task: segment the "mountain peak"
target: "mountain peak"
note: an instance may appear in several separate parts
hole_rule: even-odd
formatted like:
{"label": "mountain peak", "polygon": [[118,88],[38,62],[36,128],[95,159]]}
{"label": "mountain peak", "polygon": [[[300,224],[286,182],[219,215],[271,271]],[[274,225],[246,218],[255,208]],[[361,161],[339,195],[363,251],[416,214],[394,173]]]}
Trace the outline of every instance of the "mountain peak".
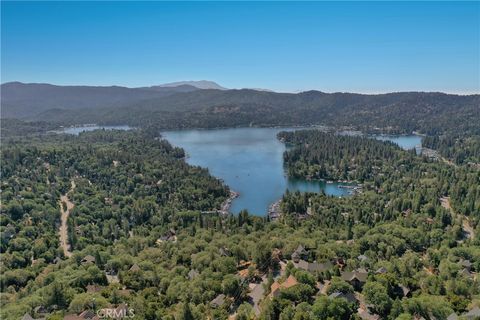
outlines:
{"label": "mountain peak", "polygon": [[156,86],[157,87],[175,87],[187,85],[195,87],[199,89],[212,89],[223,90],[227,90],[227,88],[221,86],[215,82],[213,81],[204,80],[200,80],[198,81],[183,81],[167,83]]}

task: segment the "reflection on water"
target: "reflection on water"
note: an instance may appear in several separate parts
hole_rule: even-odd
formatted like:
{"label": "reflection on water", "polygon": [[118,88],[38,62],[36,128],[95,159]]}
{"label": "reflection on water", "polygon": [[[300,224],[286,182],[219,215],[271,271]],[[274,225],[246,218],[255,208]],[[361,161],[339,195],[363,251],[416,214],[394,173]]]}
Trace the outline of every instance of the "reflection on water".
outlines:
{"label": "reflection on water", "polygon": [[88,126],[80,126],[70,127],[64,128],[62,132],[64,133],[77,135],[83,132],[92,131],[99,129],[110,130],[128,130],[132,129],[132,128],[126,125],[118,126],[104,126],[90,125]]}
{"label": "reflection on water", "polygon": [[302,191],[319,192],[323,190],[326,194],[338,196],[345,196],[349,194],[349,189],[340,188],[338,183],[326,183],[322,181],[309,181],[301,179],[290,179],[285,176],[283,164],[283,154],[286,146],[276,138],[277,132],[296,130],[293,128],[235,128],[231,129],[170,131],[161,134],[174,145],[184,148],[188,155],[187,163],[208,168],[211,174],[223,180],[232,189],[240,193],[239,197],[233,201],[231,212],[236,213],[246,208],[250,213],[258,215],[265,215],[270,204],[281,198],[287,188],[291,191],[297,190]]}

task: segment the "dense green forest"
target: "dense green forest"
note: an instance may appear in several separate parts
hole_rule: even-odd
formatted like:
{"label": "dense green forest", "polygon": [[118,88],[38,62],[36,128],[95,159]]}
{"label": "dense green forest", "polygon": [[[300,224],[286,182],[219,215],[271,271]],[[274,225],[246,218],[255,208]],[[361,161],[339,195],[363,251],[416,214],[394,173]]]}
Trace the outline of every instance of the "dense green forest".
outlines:
{"label": "dense green forest", "polygon": [[444,157],[451,160],[457,164],[465,164],[476,165],[480,164],[480,136],[476,135],[471,136],[467,135],[451,134],[450,135],[434,136],[427,136],[423,138],[423,146],[437,151]]}
{"label": "dense green forest", "polygon": [[381,143],[374,139],[363,137],[354,137],[337,135],[333,133],[326,133],[318,131],[303,130],[294,132],[281,132],[278,136],[280,140],[293,147],[283,155],[290,176],[332,180],[356,180],[360,181],[371,180],[382,172],[385,167],[390,167],[401,158],[405,156],[396,144],[389,142]]}
{"label": "dense green forest", "polygon": [[[38,318],[61,319],[66,315],[104,308],[133,309],[136,319],[254,319],[357,319],[362,316],[390,319],[445,319],[453,313],[463,315],[480,303],[480,290],[477,273],[480,269],[480,172],[475,166],[450,164],[420,156],[389,143],[358,137],[341,136],[313,131],[282,133],[278,136],[291,146],[285,154],[287,172],[292,175],[315,178],[351,180],[361,184],[361,191],[350,197],[338,198],[317,194],[287,192],[281,201],[282,215],[277,221],[251,216],[245,211],[235,216],[217,211],[229,195],[228,187],[209,175],[207,170],[185,164],[183,150],[173,147],[151,131],[97,131],[78,135],[50,135],[4,140],[2,146],[2,173],[0,310],[2,319],[19,319],[26,313]],[[61,215],[67,208],[65,197],[74,204],[67,221],[68,246],[64,248],[59,238]]]}
{"label": "dense green forest", "polygon": [[[480,214],[480,171],[476,167],[464,166],[458,166],[416,155],[414,150],[406,151],[391,143],[362,137],[342,136],[311,130],[301,130],[293,132],[281,132],[278,137],[291,146],[284,155],[287,171],[290,175],[333,180],[352,180],[362,183],[362,194],[367,195],[374,193],[382,197],[387,197],[383,204],[398,210],[419,210],[424,203],[433,208],[441,205],[440,198],[448,197],[457,212],[467,215]],[[376,199],[378,207],[374,212],[380,211],[380,202]]]}

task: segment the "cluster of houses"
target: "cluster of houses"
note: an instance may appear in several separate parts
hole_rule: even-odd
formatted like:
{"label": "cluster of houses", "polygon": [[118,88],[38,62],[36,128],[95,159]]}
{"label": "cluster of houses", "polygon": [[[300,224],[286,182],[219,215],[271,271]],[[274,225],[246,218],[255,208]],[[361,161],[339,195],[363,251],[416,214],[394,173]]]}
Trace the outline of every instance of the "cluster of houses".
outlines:
{"label": "cluster of houses", "polygon": [[[97,320],[105,318],[104,316],[100,317],[96,312],[99,310],[86,309],[78,314],[68,314],[64,316],[63,320]],[[27,313],[20,319],[25,320],[42,320],[46,319],[52,310],[49,310],[43,306],[34,307],[32,314]],[[103,310],[112,315],[117,315],[112,318],[124,318],[124,315],[129,314],[128,304],[122,303],[117,306],[113,306],[110,308]],[[110,270],[105,270],[106,278],[107,276],[108,283],[118,283],[120,282],[116,271]],[[80,260],[80,264],[86,266],[91,265],[96,263],[96,258],[91,255],[86,255]],[[90,284],[85,287],[87,293],[99,293],[104,287],[94,284]],[[116,291],[118,295],[125,298],[131,295],[131,290],[124,288]],[[141,268],[138,264],[134,263],[128,270],[130,272],[140,272]],[[111,318],[110,316],[106,316]]]}
{"label": "cluster of houses", "polygon": [[[292,261],[295,267],[312,273],[322,273],[332,269],[336,265],[340,271],[340,278],[350,284],[355,290],[359,291],[367,281],[369,272],[363,268],[356,269],[352,271],[343,271],[346,262],[341,258],[339,258],[321,263],[315,261],[311,263],[307,261],[309,254],[309,249],[301,245],[299,245],[295,251],[291,254]],[[368,305],[366,305],[360,295],[353,293],[347,293],[336,291],[327,296],[331,299],[344,299],[349,302],[359,304],[358,313],[361,319],[374,320],[379,319],[379,316],[371,313]],[[330,280],[325,280],[321,282],[317,282],[316,286],[318,290],[317,295],[326,295],[330,284]],[[358,258],[359,261],[365,261],[369,258],[364,255],[360,255]],[[376,273],[384,273],[388,271],[381,267]]]}
{"label": "cluster of houses", "polygon": [[[310,248],[299,245],[291,255],[291,261],[296,268],[307,271],[314,274],[318,274],[330,271],[335,267],[341,279],[350,284],[355,289],[355,293],[334,292],[327,295],[331,299],[342,299],[358,305],[358,315],[361,319],[370,320],[379,320],[379,316],[371,313],[369,305],[365,303],[362,295],[358,293],[367,281],[369,272],[366,268],[360,268],[350,271],[345,271],[345,261],[339,258],[324,262],[308,262]],[[283,259],[282,253],[278,248],[272,251],[272,259],[279,263],[280,271],[275,276],[268,295],[264,291],[264,286],[267,282],[267,277],[258,270],[256,265],[251,261],[241,261],[237,267],[237,276],[244,281],[249,281],[251,303],[256,314],[260,313],[259,303],[262,299],[278,297],[281,291],[293,287],[299,283],[293,274],[285,278],[287,260]],[[78,314],[65,315],[64,320],[95,320],[100,318],[92,310],[86,310]],[[467,319],[477,319],[480,315],[480,309],[477,307],[459,316],[453,312],[446,320]],[[469,260],[461,259],[457,264],[463,269],[459,272],[465,276],[473,279],[477,276],[472,270],[472,264]],[[48,312],[42,305],[32,310],[36,318],[27,313],[21,320],[37,320],[46,319]],[[218,308],[232,303],[234,299],[223,294],[219,294],[210,303],[211,308]],[[326,295],[330,286],[330,280],[323,280],[316,283],[317,295]],[[113,270],[104,270],[109,283],[119,283],[118,274]],[[169,230],[161,237],[161,241],[176,241],[176,234],[174,230]],[[96,258],[91,255],[87,255],[80,260],[81,265],[96,264]],[[411,290],[407,286],[398,285],[399,293],[405,297],[411,296]],[[222,256],[232,256],[231,252],[227,247],[221,246],[217,252]],[[86,291],[92,293],[101,291],[103,287],[96,285],[87,285]],[[193,268],[187,273],[187,278],[191,280],[199,276],[199,272]],[[132,272],[141,272],[141,267],[135,263],[127,271]],[[370,273],[383,274],[388,272],[386,268],[382,267]],[[127,308],[127,304],[121,304],[115,308],[118,313]],[[126,297],[130,295],[130,290],[123,288],[119,294]],[[364,255],[360,255],[356,258],[361,262],[366,262],[369,258]]]}
{"label": "cluster of houses", "polygon": [[[383,274],[388,272],[385,267],[381,267],[374,271],[370,271],[364,268],[359,268],[349,271],[345,271],[345,261],[340,258],[324,262],[308,262],[310,248],[299,245],[291,255],[291,261],[296,268],[315,274],[331,271],[336,265],[338,270],[340,278],[351,285],[356,291],[352,293],[346,293],[338,291],[328,294],[329,299],[344,299],[359,306],[356,314],[362,319],[369,320],[378,320],[381,316],[371,313],[371,306],[366,303],[362,295],[359,293],[368,279],[369,273],[379,274]],[[279,261],[281,268],[280,273],[275,276],[268,295],[264,295],[263,285],[267,282],[267,277],[260,274],[253,262],[249,261],[243,261],[239,263],[237,275],[242,279],[249,279],[249,283],[250,291],[249,295],[256,314],[260,314],[260,309],[259,302],[261,299],[278,297],[281,291],[293,287],[299,283],[294,275],[289,275],[285,280],[286,262],[288,261],[282,259],[280,250],[274,250],[271,257]],[[317,289],[317,295],[327,295],[330,284],[329,280],[317,281],[316,287]],[[461,273],[472,278],[475,274],[471,272],[472,263],[467,260],[461,260],[457,263],[463,268]],[[210,305],[215,308],[219,307],[232,300],[223,294],[221,294],[211,301]],[[404,297],[411,297],[412,292],[408,286],[400,284],[397,289],[399,294]],[[462,319],[474,319],[480,315],[480,309],[475,308],[462,315]],[[369,258],[365,255],[360,255],[356,258],[361,262],[366,262]],[[454,320],[458,319],[457,314],[452,314],[447,320]],[[229,251],[225,248],[220,248],[221,254]]]}
{"label": "cluster of houses", "polygon": [[[100,319],[92,310],[86,310],[78,314],[70,314],[65,316],[64,319],[71,320],[79,319],[88,320]],[[49,312],[42,306],[34,309],[32,313],[35,317],[28,313],[23,316],[22,320],[38,320],[45,319]],[[177,242],[177,237],[174,229],[168,229],[157,241],[157,245],[158,245],[164,242]],[[116,270],[105,269],[105,273],[108,283],[110,284],[121,283]],[[86,266],[96,263],[96,258],[91,255],[86,255],[80,260],[80,264]],[[102,287],[95,285],[87,285],[86,292],[91,293],[102,291]],[[116,292],[123,297],[127,297],[131,294],[131,290],[124,288]],[[127,270],[130,272],[140,272],[141,268],[135,263]],[[127,305],[122,304],[112,309],[113,311],[121,312]],[[189,276],[193,277],[197,275],[196,271],[190,271]],[[54,261],[54,263],[58,263],[62,260],[58,256]],[[124,308],[121,310],[116,310],[119,308]],[[38,308],[42,309],[37,310]]]}

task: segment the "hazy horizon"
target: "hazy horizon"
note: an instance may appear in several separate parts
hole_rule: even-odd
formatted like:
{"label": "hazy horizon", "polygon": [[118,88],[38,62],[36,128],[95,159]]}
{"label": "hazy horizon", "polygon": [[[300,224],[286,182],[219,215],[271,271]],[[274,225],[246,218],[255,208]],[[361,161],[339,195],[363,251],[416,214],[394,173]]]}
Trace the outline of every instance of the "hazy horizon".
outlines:
{"label": "hazy horizon", "polygon": [[[225,90],[244,90],[242,89],[281,93],[287,93],[294,94],[311,91],[317,91],[329,94],[340,93],[365,94],[366,95],[378,95],[392,93],[418,92],[433,93],[441,93],[453,95],[460,95],[464,96],[473,95],[479,95],[480,91],[474,92],[468,92],[464,93],[460,92],[433,91],[419,90],[407,90],[403,91],[396,90],[392,91],[378,92],[340,91],[327,91],[320,88],[312,88],[303,90],[289,91],[280,91],[267,88],[260,88],[246,87],[247,86],[235,88],[224,87]],[[57,86],[81,86],[104,87],[121,87],[133,89],[142,88],[167,84],[186,81],[186,82],[209,81],[213,82],[218,85],[223,86],[223,84],[216,81],[205,79],[198,80],[181,80],[162,83],[156,83],[137,86],[130,86],[118,84],[103,84],[95,85],[83,83],[71,83],[63,84],[44,82],[27,82],[15,80],[1,83],[1,85],[11,83],[34,84],[43,84]]]}

